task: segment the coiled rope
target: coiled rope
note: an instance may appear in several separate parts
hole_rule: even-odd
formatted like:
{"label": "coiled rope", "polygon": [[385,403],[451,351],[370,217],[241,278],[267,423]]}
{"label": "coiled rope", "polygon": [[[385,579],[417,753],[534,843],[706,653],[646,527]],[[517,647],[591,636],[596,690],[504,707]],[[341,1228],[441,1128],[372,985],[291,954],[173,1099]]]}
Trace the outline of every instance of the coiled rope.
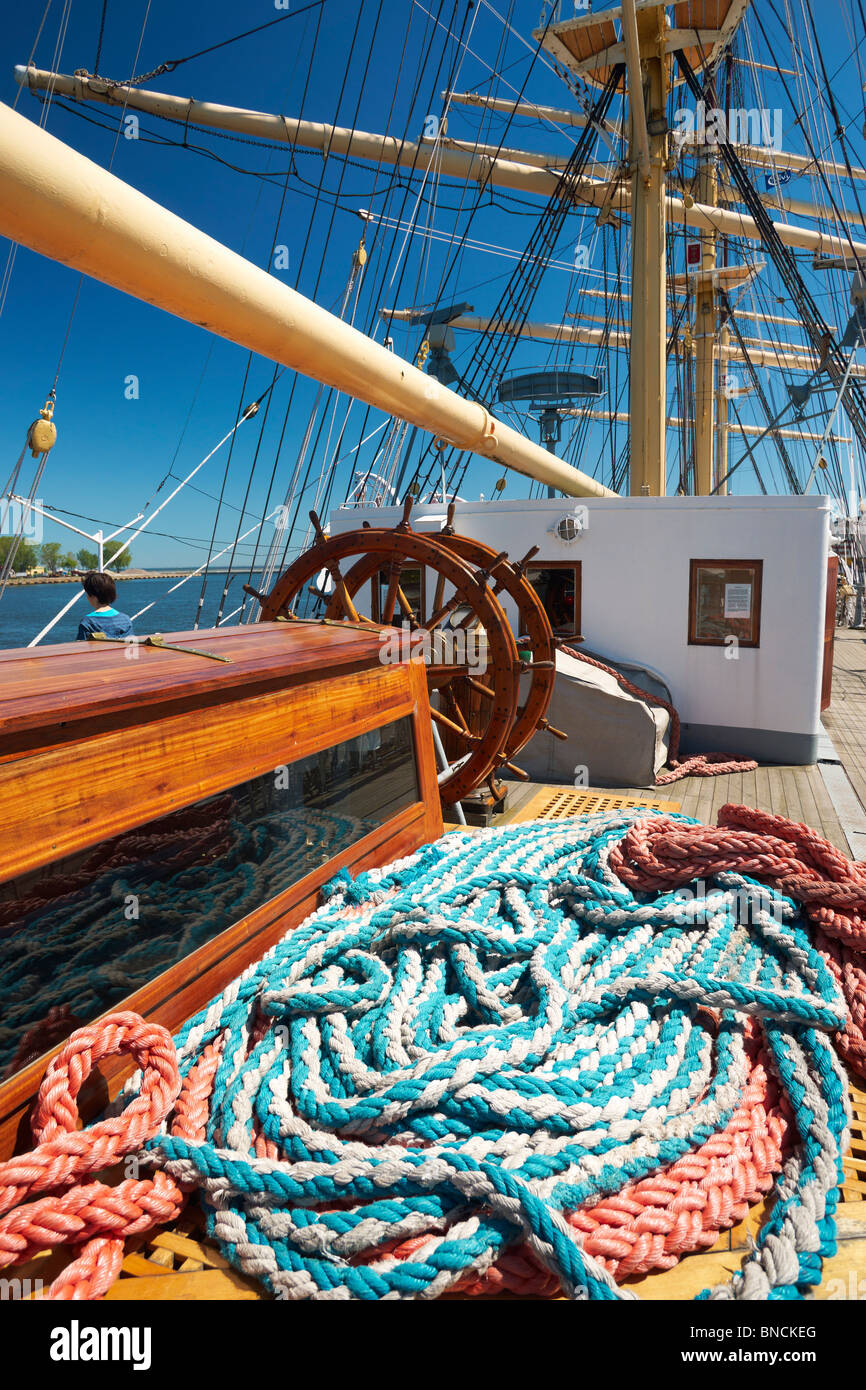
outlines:
{"label": "coiled rope", "polygon": [[[772,833],[713,828],[637,811],[447,837],[414,856],[353,881],[343,873],[329,885],[324,905],[185,1025],[176,1040],[179,1100],[157,1030],[121,1014],[82,1031],[66,1045],[43,1085],[38,1113],[56,1117],[59,1136],[38,1117],[35,1153],[0,1166],[0,1264],[16,1263],[55,1240],[86,1241],[79,1293],[75,1261],[51,1296],[97,1296],[117,1273],[119,1239],[156,1221],[154,1203],[179,1204],[185,1190],[198,1190],[209,1229],[230,1261],[283,1299],[422,1298],[502,1287],[603,1299],[635,1297],[617,1281],[638,1270],[667,1267],[686,1250],[704,1247],[768,1189],[775,1199],[756,1243],[730,1283],[706,1293],[715,1298],[798,1298],[821,1279],[821,1260],[835,1251],[834,1214],[848,1123],[846,1083],[831,1040],[845,1029],[850,1013],[830,961],[810,944],[806,927],[818,911],[852,922],[860,872],[812,832],[774,817]],[[135,1029],[148,1029],[149,1051],[107,1120],[73,1136],[75,1080],[106,1046],[110,1028],[126,1029],[124,1046],[144,1047]],[[93,1194],[78,1178],[135,1149],[154,1175]],[[61,1196],[15,1206],[58,1180]],[[795,886],[806,894],[808,916],[793,899]],[[785,893],[755,880],[773,876]]]}

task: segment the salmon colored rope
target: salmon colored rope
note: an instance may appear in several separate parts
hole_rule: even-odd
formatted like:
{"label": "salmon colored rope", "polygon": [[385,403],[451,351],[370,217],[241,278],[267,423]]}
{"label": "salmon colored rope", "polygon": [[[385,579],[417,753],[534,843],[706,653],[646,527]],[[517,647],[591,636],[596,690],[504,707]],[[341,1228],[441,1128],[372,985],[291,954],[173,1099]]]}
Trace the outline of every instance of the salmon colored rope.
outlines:
{"label": "salmon colored rope", "polygon": [[696,754],[681,760],[678,756],[681,728],[680,718],[674,706],[663,698],[650,693],[632,682],[615,668],[576,649],[564,645],[559,649],[565,654],[603,671],[615,678],[623,689],[646,703],[660,707],[667,711],[671,720],[671,728],[667,762],[669,767],[656,775],[656,786],[674,782],[688,776],[711,776],[755,770],[759,764],[754,760],[725,753]]}
{"label": "salmon colored rope", "polygon": [[[82,1253],[54,1280],[46,1297],[53,1299],[88,1299],[101,1296],[118,1277],[126,1237],[174,1219],[186,1197],[172,1178],[161,1170],[146,1179],[129,1178],[112,1188],[99,1181],[81,1184],[82,1178],[106,1168],[137,1149],[156,1132],[178,1098],[180,1081],[174,1044],[168,1031],[129,1012],[114,1014],[73,1034],[49,1067],[40,1088],[32,1126],[36,1149],[0,1163],[0,1258],[0,1268],[23,1263],[47,1247],[63,1244],[83,1245]],[[88,1129],[78,1130],[77,1096],[94,1067],[107,1056],[132,1054],[144,1074],[140,1091],[119,1116],[99,1121]]]}
{"label": "salmon colored rope", "polygon": [[814,926],[813,942],[837,980],[849,1009],[846,1028],[835,1036],[837,1051],[860,1076],[866,1077],[866,866],[855,863],[811,828],[781,816],[730,803],[720,809],[717,827],[687,824],[662,816],[636,820],[610,855],[611,869],[633,890],[660,892],[728,870],[749,875],[800,901]]}

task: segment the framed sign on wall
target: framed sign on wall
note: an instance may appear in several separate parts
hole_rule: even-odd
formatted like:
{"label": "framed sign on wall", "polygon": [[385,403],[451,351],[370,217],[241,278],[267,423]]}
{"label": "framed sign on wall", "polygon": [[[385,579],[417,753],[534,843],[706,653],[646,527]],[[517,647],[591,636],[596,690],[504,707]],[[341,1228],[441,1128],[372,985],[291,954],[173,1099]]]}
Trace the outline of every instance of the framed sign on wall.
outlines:
{"label": "framed sign on wall", "polygon": [[694,560],[690,562],[689,623],[688,644],[723,646],[734,635],[741,647],[758,647],[760,643],[761,590],[763,561],[759,560]]}

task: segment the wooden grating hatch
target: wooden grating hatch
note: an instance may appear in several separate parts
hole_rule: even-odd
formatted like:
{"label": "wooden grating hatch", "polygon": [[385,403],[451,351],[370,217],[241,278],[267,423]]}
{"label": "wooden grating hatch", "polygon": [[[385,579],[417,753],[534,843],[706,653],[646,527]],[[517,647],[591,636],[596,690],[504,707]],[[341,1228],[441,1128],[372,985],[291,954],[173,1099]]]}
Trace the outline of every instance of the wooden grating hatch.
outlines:
{"label": "wooden grating hatch", "polygon": [[866,1092],[859,1083],[849,1077],[849,1091],[852,1108],[851,1131],[851,1143],[849,1152],[843,1160],[844,1177],[840,1190],[842,1202],[854,1203],[866,1201]]}
{"label": "wooden grating hatch", "polygon": [[678,812],[681,808],[681,802],[639,798],[597,790],[579,790],[566,787],[560,788],[547,787],[539,791],[519,810],[512,823],[539,820],[555,820],[623,809],[644,808],[667,812]]}

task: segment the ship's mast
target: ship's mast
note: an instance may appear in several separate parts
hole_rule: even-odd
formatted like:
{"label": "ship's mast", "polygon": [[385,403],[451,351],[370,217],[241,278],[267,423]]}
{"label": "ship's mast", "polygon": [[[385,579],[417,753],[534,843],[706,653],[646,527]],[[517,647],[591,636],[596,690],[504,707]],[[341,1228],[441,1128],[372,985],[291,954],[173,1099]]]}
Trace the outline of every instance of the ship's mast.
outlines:
{"label": "ship's mast", "polygon": [[721,365],[725,360],[730,341],[730,330],[725,322],[719,332],[719,346],[720,374],[724,372],[725,382],[721,381],[717,402],[716,448],[716,485],[719,493],[725,495],[728,491],[727,475],[728,469],[728,455],[729,425],[727,369]]}
{"label": "ship's mast", "polygon": [[632,172],[632,285],[630,399],[630,490],[633,495],[664,495],[666,488],[665,443],[666,409],[666,269],[665,236],[667,60],[664,47],[666,24],[663,5],[635,12],[635,0],[624,0],[622,13],[629,83],[629,161]]}
{"label": "ship's mast", "polygon": [[[694,297],[695,317],[678,336],[678,351],[694,357],[694,492],[700,496],[727,490],[728,402],[724,379],[730,361],[782,370],[814,372],[822,363],[823,345],[775,341],[731,335],[724,313],[725,293],[740,267],[717,267],[717,238],[742,237],[812,251],[815,256],[866,256],[866,246],[845,236],[769,219],[760,205],[776,202],[752,188],[748,216],[728,206],[739,201],[735,190],[719,177],[715,150],[698,113],[697,132],[683,141],[698,157],[698,173],[689,195],[666,190],[671,151],[667,120],[668,95],[682,69],[701,110],[704,104],[694,76],[699,70],[713,73],[748,7],[749,0],[697,0],[674,8],[672,24],[665,5],[651,0],[621,0],[616,6],[549,23],[533,37],[587,88],[605,88],[614,73],[628,99],[621,120],[596,120],[583,97],[583,114],[521,103],[519,110],[550,122],[593,126],[609,146],[608,132],[627,137],[618,167],[584,163],[568,184],[568,197],[611,218],[623,213],[630,222],[631,255],[630,316],[619,332],[583,312],[575,317],[604,324],[603,328],[532,323],[522,318],[489,320],[462,314],[451,327],[612,347],[629,352],[630,491],[637,495],[663,495],[666,489],[668,289]],[[435,165],[439,175],[523,190],[541,197],[561,196],[562,162],[547,155],[439,137],[414,143],[262,112],[246,111],[111,83],[79,73],[71,77],[27,67],[16,70],[16,79],[29,87],[156,114],[167,119],[193,123],[383,163],[410,165],[415,173]],[[686,275],[666,275],[666,224],[694,227],[700,239],[699,264]],[[808,157],[736,143],[740,163],[797,171],[809,167]],[[514,103],[507,99],[450,92],[449,100],[515,113]],[[796,325],[798,320],[742,312],[738,317]],[[823,209],[800,202],[796,210],[809,218],[820,216]],[[860,380],[866,367],[849,365],[848,376]],[[866,178],[866,168],[847,169],[853,179]],[[611,299],[610,290],[583,292]],[[821,161],[827,173],[844,167]]]}
{"label": "ship's mast", "polygon": [[[697,289],[694,333],[695,345],[695,471],[694,490],[696,495],[709,496],[715,484],[714,465],[715,353],[715,344],[718,321],[713,271],[716,267],[716,238],[714,233],[708,232],[701,235],[701,272]],[[700,166],[698,186],[700,200],[715,206],[717,195],[716,163],[710,150],[706,149]]]}
{"label": "ship's mast", "polygon": [[[666,488],[667,358],[666,224],[669,207],[666,192],[666,166],[668,155],[667,102],[671,79],[669,55],[677,49],[689,49],[695,61],[716,62],[741,18],[748,0],[730,0],[690,7],[689,29],[671,29],[664,5],[640,0],[621,0],[621,6],[553,24],[540,39],[565,67],[590,83],[603,81],[611,63],[625,57],[628,98],[628,156],[631,187],[630,484],[632,495],[664,495]],[[695,333],[696,369],[695,492],[706,495],[713,490],[715,350],[717,319],[715,218],[709,217],[701,232],[701,273],[698,278]],[[718,207],[717,180],[712,152],[706,151],[699,178],[698,199],[707,210]]]}

